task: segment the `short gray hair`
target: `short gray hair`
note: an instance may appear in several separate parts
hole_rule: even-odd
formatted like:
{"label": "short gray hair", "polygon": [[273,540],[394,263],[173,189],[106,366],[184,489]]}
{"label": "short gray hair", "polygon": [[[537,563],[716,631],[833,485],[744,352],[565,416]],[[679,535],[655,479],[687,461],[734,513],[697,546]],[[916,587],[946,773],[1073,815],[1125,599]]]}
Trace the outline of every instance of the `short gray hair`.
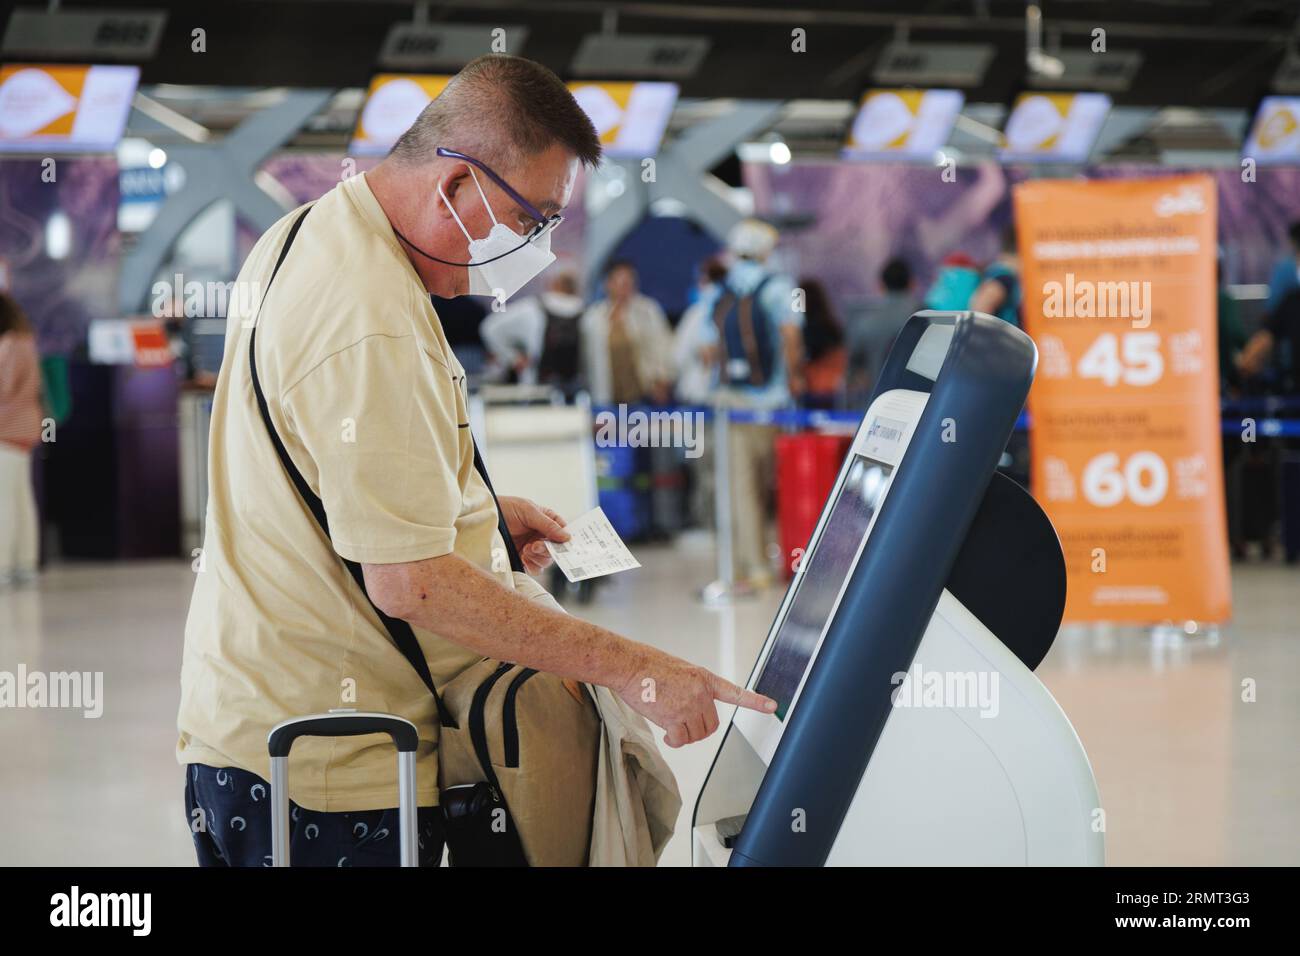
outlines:
{"label": "short gray hair", "polygon": [[499,170],[511,170],[558,143],[590,168],[600,162],[601,145],[594,126],[561,80],[551,70],[531,60],[499,53],[478,57],[464,67],[428,105],[392,148],[390,156],[407,166],[432,161],[438,146],[463,152]]}

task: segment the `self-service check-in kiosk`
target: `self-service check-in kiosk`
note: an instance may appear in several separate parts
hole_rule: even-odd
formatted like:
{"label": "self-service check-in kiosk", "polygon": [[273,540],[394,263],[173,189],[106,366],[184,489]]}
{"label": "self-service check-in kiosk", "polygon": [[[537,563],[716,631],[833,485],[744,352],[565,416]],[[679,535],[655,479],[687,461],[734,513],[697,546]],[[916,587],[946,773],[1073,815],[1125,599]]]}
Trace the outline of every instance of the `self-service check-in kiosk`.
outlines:
{"label": "self-service check-in kiosk", "polygon": [[995,469],[1028,394],[1038,355],[1030,337],[1003,321],[975,313],[921,312],[903,328],[881,374],[875,393],[747,685],[779,702],[774,715],[739,709],[728,728],[694,811],[693,854],[695,865],[1021,864],[1100,865],[1104,851],[1096,784],[1084,749],[1061,708],[1033,673],[1057,633],[1065,600],[1065,564],[1055,530],[1030,495]]}

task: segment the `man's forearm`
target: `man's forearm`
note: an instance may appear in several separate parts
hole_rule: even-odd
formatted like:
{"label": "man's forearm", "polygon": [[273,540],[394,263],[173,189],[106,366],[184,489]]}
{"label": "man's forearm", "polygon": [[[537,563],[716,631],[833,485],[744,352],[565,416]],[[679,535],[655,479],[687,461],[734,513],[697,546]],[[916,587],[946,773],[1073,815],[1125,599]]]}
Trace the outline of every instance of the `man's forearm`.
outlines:
{"label": "man's forearm", "polygon": [[398,565],[364,565],[367,588],[385,612],[491,658],[513,662],[561,676],[620,689],[639,671],[639,663],[651,653],[650,648],[585,621],[544,606],[503,585],[497,579],[458,555],[450,554],[438,558]]}

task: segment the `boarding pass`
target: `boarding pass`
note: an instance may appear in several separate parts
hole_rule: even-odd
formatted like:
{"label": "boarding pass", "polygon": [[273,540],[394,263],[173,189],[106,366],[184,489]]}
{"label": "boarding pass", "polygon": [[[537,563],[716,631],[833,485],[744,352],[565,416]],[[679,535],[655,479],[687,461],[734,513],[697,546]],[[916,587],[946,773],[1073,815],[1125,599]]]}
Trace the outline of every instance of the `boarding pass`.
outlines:
{"label": "boarding pass", "polygon": [[571,539],[562,543],[547,541],[546,545],[557,565],[572,583],[640,567],[639,563],[625,545],[601,508],[598,507],[565,524],[565,528]]}

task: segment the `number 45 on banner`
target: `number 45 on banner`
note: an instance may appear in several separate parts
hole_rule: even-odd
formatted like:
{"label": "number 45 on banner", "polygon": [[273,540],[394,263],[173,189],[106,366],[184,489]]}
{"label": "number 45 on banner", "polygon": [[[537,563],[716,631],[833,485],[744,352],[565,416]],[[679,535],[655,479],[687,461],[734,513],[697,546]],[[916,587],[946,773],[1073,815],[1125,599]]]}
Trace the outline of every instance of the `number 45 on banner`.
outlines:
{"label": "number 45 on banner", "polygon": [[1160,335],[1154,332],[1129,332],[1120,337],[1113,333],[1102,333],[1079,360],[1077,370],[1079,377],[1100,379],[1109,388],[1122,382],[1127,385],[1141,387],[1153,385],[1161,379],[1164,371],[1164,362],[1160,349]]}

